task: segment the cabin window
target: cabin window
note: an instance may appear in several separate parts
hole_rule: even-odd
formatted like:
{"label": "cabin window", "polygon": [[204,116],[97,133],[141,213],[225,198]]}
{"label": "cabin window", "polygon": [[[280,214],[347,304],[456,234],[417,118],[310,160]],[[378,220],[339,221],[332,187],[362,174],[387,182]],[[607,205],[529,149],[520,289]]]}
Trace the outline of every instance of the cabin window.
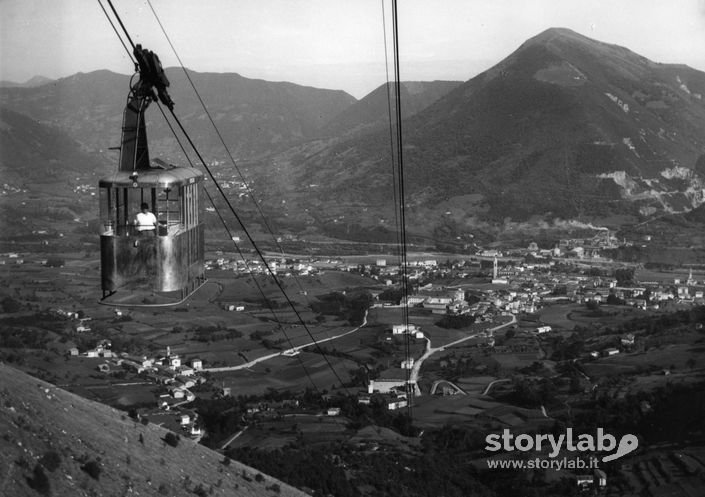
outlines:
{"label": "cabin window", "polygon": [[152,212],[159,217],[156,190],[152,188],[114,187],[101,187],[99,194],[101,229],[101,234],[122,236],[134,234],[134,221],[142,203],[146,203]]}
{"label": "cabin window", "polygon": [[182,187],[183,197],[182,208],[184,215],[184,224],[187,229],[197,226],[199,221],[198,213],[200,205],[199,206],[198,183],[192,183]]}
{"label": "cabin window", "polygon": [[159,189],[156,196],[157,210],[157,217],[160,225],[170,228],[175,227],[180,227],[182,223],[181,202],[181,193],[179,187]]}
{"label": "cabin window", "polygon": [[113,189],[103,187],[99,189],[99,205],[101,225],[100,229],[101,235],[114,235],[115,233],[116,207],[114,199],[111,195]]}

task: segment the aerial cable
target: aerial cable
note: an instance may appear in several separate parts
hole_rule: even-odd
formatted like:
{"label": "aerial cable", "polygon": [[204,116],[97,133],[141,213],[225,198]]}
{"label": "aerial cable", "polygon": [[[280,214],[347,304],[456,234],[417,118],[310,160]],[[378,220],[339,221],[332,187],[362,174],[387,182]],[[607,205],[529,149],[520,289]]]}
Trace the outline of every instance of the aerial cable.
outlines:
{"label": "aerial cable", "polygon": [[[392,110],[391,95],[393,90],[389,80],[389,73],[388,48],[386,26],[385,0],[382,0],[382,11],[386,80],[385,93],[386,91],[389,126],[390,155],[392,170],[392,183],[396,234],[397,242],[397,252],[401,274],[401,288],[402,292],[401,303],[403,323],[406,327],[405,356],[407,366],[409,365],[410,351],[408,308],[407,270],[405,258],[405,240],[402,235],[403,227],[400,214],[400,202],[403,208],[403,191],[399,185],[402,177],[399,172],[402,163],[399,149],[397,149],[397,160],[395,164],[395,149],[400,143],[400,136],[395,142],[394,129],[395,120],[399,129],[400,123],[400,116],[394,119]],[[395,110],[400,110],[399,86],[395,86],[397,96]],[[392,38],[393,45],[394,61],[398,58],[396,39]],[[407,396],[409,396],[408,385],[410,378],[410,368],[406,368]],[[395,65],[395,80],[399,82],[399,76]],[[412,400],[408,399],[408,410]],[[393,22],[394,33],[396,28]]]}
{"label": "aerial cable", "polygon": [[[235,241],[231,231],[225,220],[217,207],[213,198],[206,188],[204,191],[215,211],[225,230],[228,234],[241,258],[244,262],[246,268],[249,274],[253,276],[253,280],[259,292],[262,296],[265,303],[269,309],[276,322],[279,323],[281,331],[288,343],[290,349],[296,348],[287,333],[285,332],[280,320],[261,286],[254,275],[244,255]],[[302,358],[297,354],[296,356],[301,366],[309,381],[317,393],[321,393],[316,384],[313,380],[310,373],[306,367]]]}
{"label": "aerial cable", "polygon": [[[407,360],[407,366],[409,365],[410,353],[409,313],[408,306],[408,269],[405,212],[405,202],[402,133],[401,90],[400,76],[399,35],[397,0],[392,0],[393,37],[394,41],[394,66],[395,78],[397,141],[397,160],[399,191],[399,214],[401,245],[402,297],[403,301],[402,310],[406,329],[405,352]],[[407,412],[410,418],[412,417],[412,401],[416,388],[410,385],[411,373],[411,367],[407,367]],[[409,392],[410,386],[415,391]]]}
{"label": "aerial cable", "polygon": [[[111,0],[107,0],[107,1],[110,6],[113,13],[121,27],[134,51],[136,48],[136,46],[132,40],[121,19],[119,15],[113,5]],[[121,40],[122,42],[122,38],[120,38]],[[106,15],[107,17],[107,12]]]}
{"label": "aerial cable", "polygon": [[178,61],[186,77],[195,93],[197,98],[214,129],[230,160],[247,189],[248,194],[252,199],[269,232],[273,235],[272,231],[268,224],[264,215],[254,195],[249,186],[249,182],[245,179],[229,149],[225,141],[195,85],[183,62],[165,29],[158,15],[152,5],[150,0],[146,0],[149,6],[166,39]]}
{"label": "aerial cable", "polygon": [[[320,346],[291,300],[286,293],[276,275],[267,263],[262,253],[256,245],[252,237],[232,205],[227,196],[198,150],[176,114],[172,108],[169,108],[172,116],[206,170],[231,212],[237,220],[248,239],[252,244],[259,257],[263,262],[273,280],[291,308],[299,321],[324,359],[328,367],[333,373],[343,389],[349,394],[349,391],[323,351]],[[131,45],[136,48],[117,12],[113,6],[111,0],[107,0],[111,8]]]}
{"label": "aerial cable", "polygon": [[[386,25],[385,0],[381,0],[382,11],[383,29],[386,82],[385,89],[387,104],[387,108],[389,127],[389,134],[391,157],[393,195],[395,223],[395,235],[397,239],[397,243],[396,248],[398,249],[401,244],[399,233],[400,228],[398,210],[395,208],[398,203],[398,194],[394,156],[395,144],[393,126],[393,118],[391,96],[392,85],[390,84],[389,73],[388,48],[387,33]],[[400,257],[398,253],[396,257]]]}
{"label": "aerial cable", "polygon": [[157,106],[159,109],[164,119],[172,133],[175,139],[186,159],[190,167],[194,168],[194,165],[186,151],[173,126],[167,117],[166,113],[164,111],[158,101],[156,101]]}
{"label": "aerial cable", "polygon": [[[181,68],[193,90],[211,124],[234,168],[245,186],[248,195],[252,201],[261,219],[275,246],[284,258],[284,252],[282,247],[277,240],[258,201],[249,185],[249,181],[247,181],[237,164],[214,120],[211,115],[197,88],[169,36],[150,0],[146,0],[160,28],[179,63]],[[294,275],[294,279],[302,294],[307,295],[298,278]],[[306,302],[311,303],[306,295]]]}
{"label": "aerial cable", "polygon": [[121,36],[109,15],[102,3],[101,0],[97,0],[106,17],[118,38],[125,49],[128,55],[128,56],[136,67],[137,64],[131,52]]}
{"label": "aerial cable", "polygon": [[316,347],[318,352],[322,355],[326,363],[340,383],[342,388],[348,393],[347,388],[335,369],[332,366],[328,358],[325,354],[303,319],[301,315],[287,294],[276,274],[267,263],[265,257],[257,245],[229,200],[226,194],[220,185],[209,167],[203,158],[172,108],[171,113],[177,124],[193,149],[209,175],[229,209],[240,225],[243,231],[266,268],[271,277],[290,307]]}
{"label": "aerial cable", "polygon": [[[282,333],[289,344],[290,348],[294,348],[292,341],[284,329],[279,318],[261,286],[254,275],[247,261],[235,240],[231,231],[216,204],[208,189],[204,187],[204,191],[210,203],[217,215],[230,239],[233,243],[249,274],[253,276],[253,280],[266,305],[269,309],[274,319],[280,326]],[[167,117],[158,101],[157,105],[166,122],[190,166],[195,167],[187,153],[173,126]],[[320,393],[319,389],[313,380],[301,357],[298,354],[297,357],[303,370],[316,391]]]}
{"label": "aerial cable", "polygon": [[[282,332],[292,350],[295,346],[286,332],[285,332],[280,320],[265,293],[254,274],[239,246],[235,241],[234,237],[226,221],[223,217],[208,189],[204,187],[204,191],[210,203],[234,246],[244,263],[247,271],[253,278],[253,280],[266,305],[269,309],[274,319],[280,326]],[[160,111],[190,166],[194,167],[192,162],[173,127],[157,100],[157,105]],[[313,380],[301,357],[297,354],[296,356],[309,381],[317,392],[321,393]]]}

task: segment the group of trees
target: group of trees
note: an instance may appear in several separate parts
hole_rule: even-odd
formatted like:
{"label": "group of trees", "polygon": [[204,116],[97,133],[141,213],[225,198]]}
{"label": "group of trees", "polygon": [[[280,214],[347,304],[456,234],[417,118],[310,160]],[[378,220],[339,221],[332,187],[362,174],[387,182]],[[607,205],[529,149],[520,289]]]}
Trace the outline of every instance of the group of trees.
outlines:
{"label": "group of trees", "polygon": [[241,332],[235,329],[230,328],[226,329],[222,329],[216,326],[202,326],[194,330],[194,340],[201,342],[207,343],[225,340],[234,340],[243,336]]}
{"label": "group of trees", "polygon": [[10,296],[5,296],[0,302],[0,311],[3,313],[13,313],[21,311],[22,307],[22,303],[15,299]]}
{"label": "group of trees", "polygon": [[339,292],[334,292],[318,297],[317,301],[311,303],[311,307],[314,312],[321,314],[334,315],[346,320],[353,326],[362,324],[365,313],[372,303],[373,299],[369,292],[359,292],[347,294]]}
{"label": "group of trees", "polygon": [[50,335],[48,331],[37,326],[37,323],[31,324],[31,316],[26,319],[17,319],[7,318],[0,321],[0,348],[20,349],[24,348],[33,349],[45,349],[50,340]]}
{"label": "group of trees", "polygon": [[475,316],[470,314],[452,315],[446,314],[438,321],[435,324],[440,327],[450,329],[461,329],[472,325],[475,321]]}
{"label": "group of trees", "polygon": [[689,384],[674,384],[651,391],[640,391],[632,393],[621,399],[604,395],[577,410],[573,420],[573,427],[578,431],[588,433],[601,427],[616,434],[629,433],[635,434],[649,443],[680,443],[695,439],[701,435],[705,410],[705,382]]}
{"label": "group of trees", "polygon": [[243,415],[246,411],[246,402],[244,398],[227,397],[208,399],[199,396],[192,405],[198,413],[200,421],[208,435],[202,441],[203,444],[212,448],[216,447],[219,442],[236,433],[241,429],[243,424],[242,419]]}
{"label": "group of trees", "polygon": [[353,497],[359,495],[356,489],[348,482],[344,468],[337,464],[329,448],[322,446],[312,446],[295,449],[291,448],[270,451],[247,448],[240,448],[230,449],[226,452],[227,456],[248,465],[297,487],[307,487],[315,491],[315,495],[333,495],[343,497]]}
{"label": "group of trees", "polygon": [[468,462],[484,454],[486,430],[455,426],[444,426],[426,431],[418,446],[401,450],[392,448],[393,443],[385,444],[381,441],[382,449],[374,452],[360,451],[344,443],[330,443],[314,445],[289,446],[271,451],[250,448],[230,449],[227,455],[300,488],[307,487],[323,495],[357,496],[373,494],[381,497],[445,495],[449,497],[509,495],[526,495],[532,497],[551,495],[578,495],[574,482],[568,488],[563,481],[548,483],[542,480],[540,473],[508,471],[497,474],[500,470],[482,473],[475,470]]}
{"label": "group of trees", "polygon": [[542,405],[549,405],[554,402],[558,389],[552,378],[546,378],[536,381],[525,378],[519,378],[514,383],[514,388],[512,392],[507,395],[507,400],[514,404],[525,407],[535,409]]}

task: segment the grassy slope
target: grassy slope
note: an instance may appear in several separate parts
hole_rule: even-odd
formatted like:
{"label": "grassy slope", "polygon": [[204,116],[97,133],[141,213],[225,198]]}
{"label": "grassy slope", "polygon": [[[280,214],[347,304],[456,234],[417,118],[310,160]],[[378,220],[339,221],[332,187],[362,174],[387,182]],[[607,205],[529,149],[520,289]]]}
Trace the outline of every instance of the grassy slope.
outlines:
{"label": "grassy slope", "polygon": [[[50,450],[60,455],[60,465],[55,471],[43,470],[48,477],[51,495],[95,496],[151,495],[193,496],[200,484],[210,495],[264,496],[268,495],[301,496],[305,494],[249,467],[234,461],[225,466],[221,455],[183,437],[176,448],[166,445],[162,440],[169,431],[152,424],[144,425],[107,406],[84,399],[0,363],[0,375],[3,379],[0,389],[0,495],[11,495],[16,497],[41,495],[28,485],[27,479],[40,458]],[[101,472],[97,481],[81,470],[80,460],[100,460]],[[17,462],[27,461],[25,467]]]}

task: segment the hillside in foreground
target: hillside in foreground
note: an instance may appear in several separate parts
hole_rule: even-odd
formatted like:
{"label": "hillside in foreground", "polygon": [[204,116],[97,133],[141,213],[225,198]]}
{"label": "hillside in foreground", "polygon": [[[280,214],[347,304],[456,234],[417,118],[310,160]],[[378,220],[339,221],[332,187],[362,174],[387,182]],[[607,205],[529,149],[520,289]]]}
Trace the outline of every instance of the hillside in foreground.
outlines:
{"label": "hillside in foreground", "polygon": [[306,494],[238,462],[226,460],[219,454],[184,437],[173,447],[164,440],[170,432],[153,424],[143,424],[112,408],[80,397],[0,363],[3,384],[0,390],[0,469],[0,495],[17,497],[42,495],[67,496],[161,496],[211,496],[302,496]]}

